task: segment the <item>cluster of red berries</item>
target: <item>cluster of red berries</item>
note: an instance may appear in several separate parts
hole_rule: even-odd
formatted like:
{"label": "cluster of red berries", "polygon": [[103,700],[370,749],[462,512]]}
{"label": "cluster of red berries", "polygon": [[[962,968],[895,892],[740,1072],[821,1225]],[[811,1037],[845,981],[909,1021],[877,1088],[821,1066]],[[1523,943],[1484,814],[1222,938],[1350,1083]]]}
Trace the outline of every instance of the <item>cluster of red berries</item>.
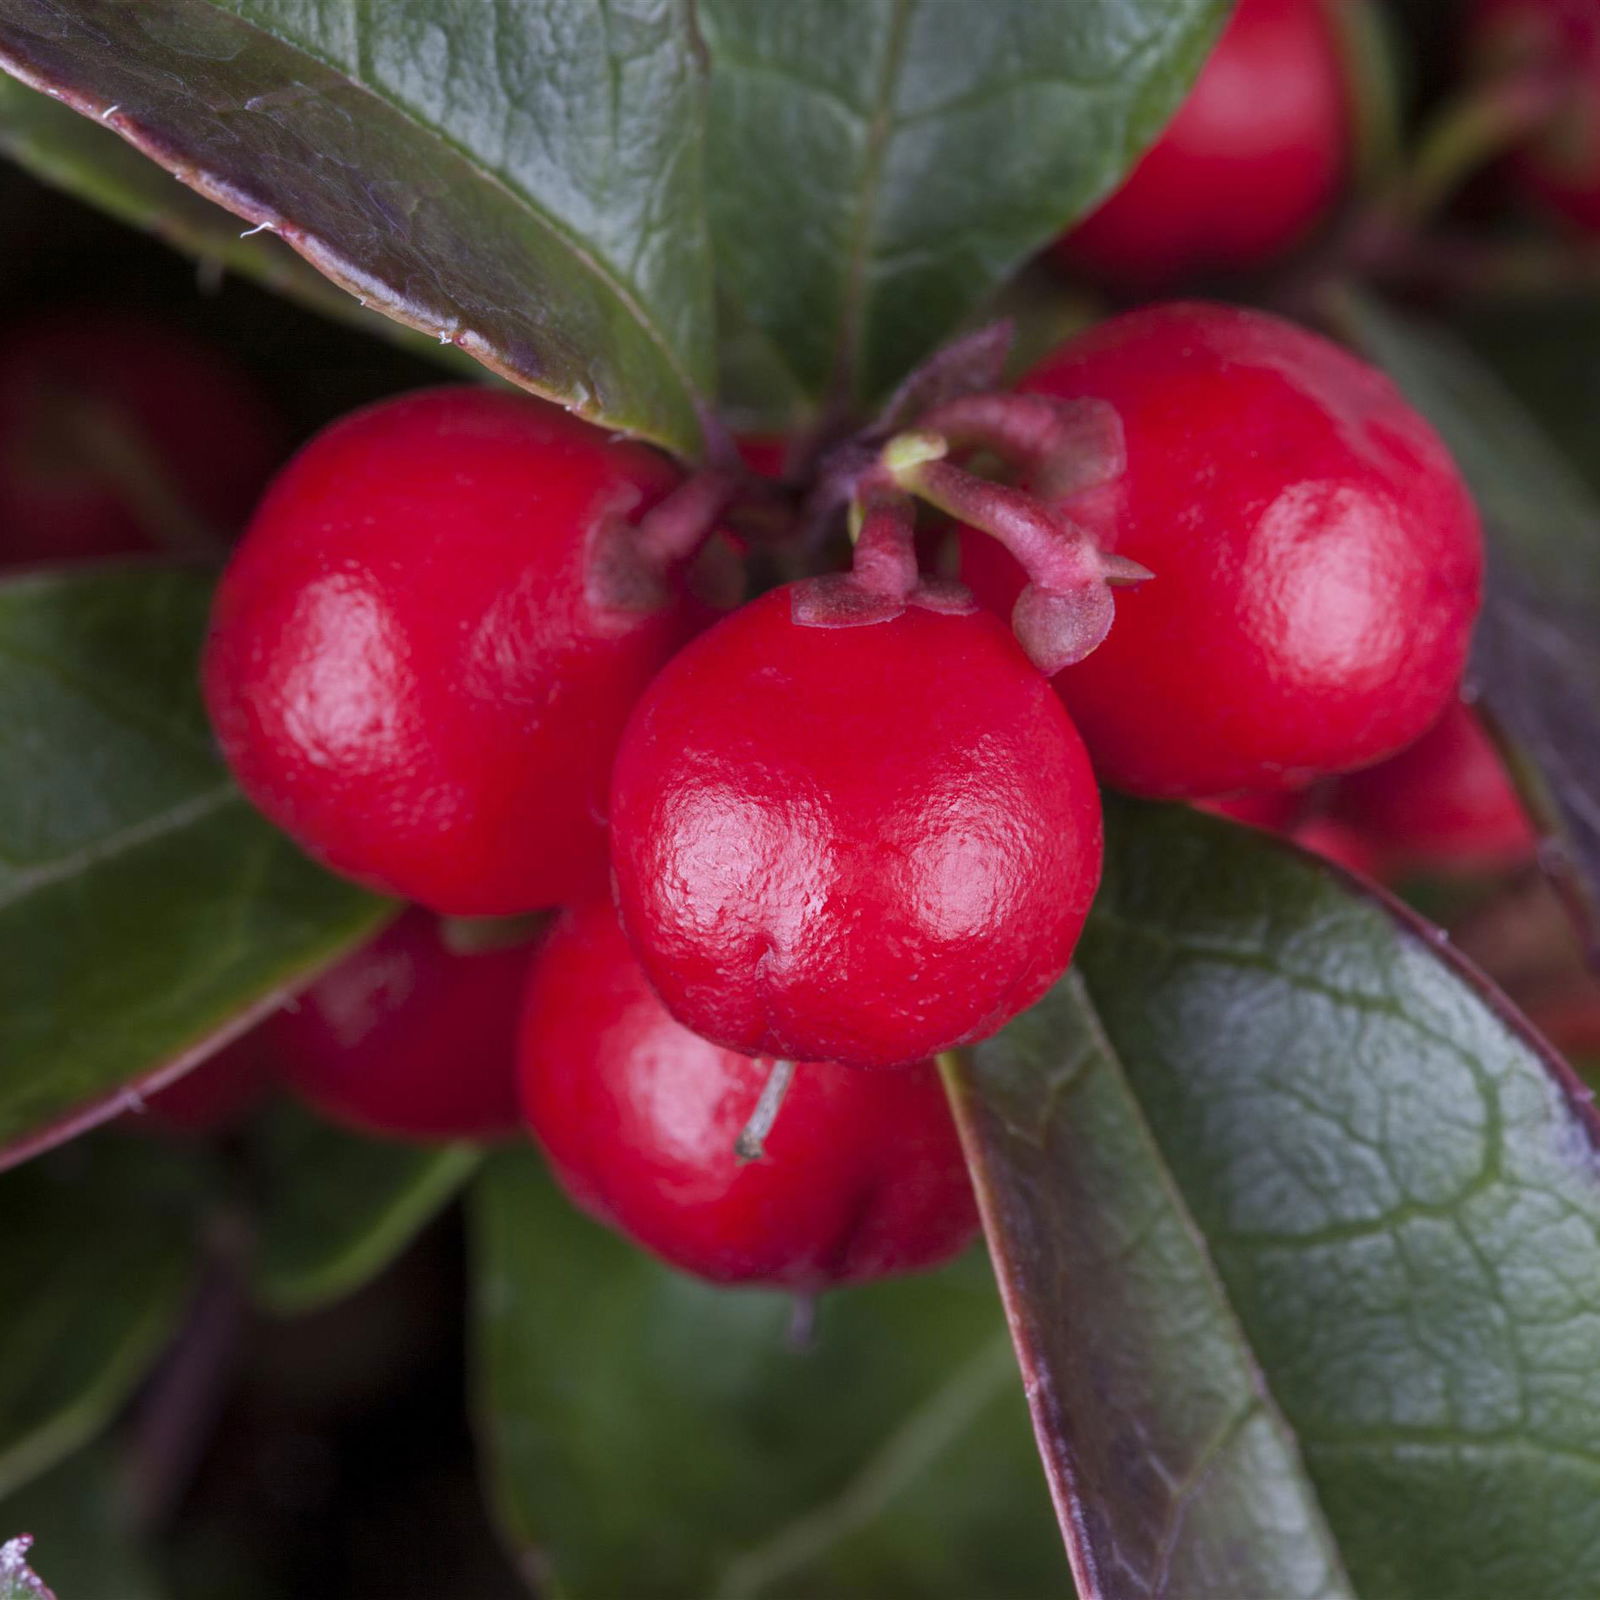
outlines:
{"label": "cluster of red berries", "polygon": [[[1443,447],[1382,376],[1318,337],[1259,312],[1177,303],[1108,321],[1054,353],[1012,392],[942,401],[906,432],[846,450],[857,537],[852,568],[783,585],[721,615],[695,596],[688,574],[727,501],[708,479],[527,396],[458,388],[404,396],[345,419],[305,447],[267,493],[220,586],[204,668],[205,694],[225,755],[249,795],[312,854],[357,880],[455,919],[567,908],[533,952],[517,1042],[521,1112],[574,1198],[665,1256],[712,1278],[810,1286],[934,1263],[970,1238],[976,1219],[953,1124],[929,1056],[986,1038],[1040,996],[1066,969],[1098,883],[1102,828],[1096,779],[1158,798],[1285,792],[1392,757],[1430,728],[1455,693],[1479,596],[1481,560],[1473,507]],[[525,950],[452,957],[433,920],[416,910],[270,1025],[307,1095],[347,1120],[416,1134],[484,1134],[513,1120],[503,1065]],[[915,544],[917,499],[961,518],[962,584],[920,570]],[[741,1163],[733,1150],[777,1060],[800,1065],[763,1160]],[[1002,481],[972,471],[980,454],[1012,468]]]}
{"label": "cluster of red berries", "polygon": [[[977,1224],[958,1139],[931,1057],[989,1036],[1040,997],[1067,967],[1099,881],[1101,782],[1146,797],[1192,801],[1283,832],[1372,873],[1520,860],[1532,834],[1484,734],[1457,696],[1483,573],[1476,514],[1443,445],[1382,376],[1326,340],[1262,313],[1180,301],[1109,319],[1054,351],[1010,391],[941,399],[899,433],[848,440],[812,474],[851,510],[853,562],[733,605],[710,598],[704,559],[749,484],[726,472],[687,475],[663,455],[524,395],[480,389],[427,390],[351,415],[308,444],[269,488],[220,585],[204,667],[205,695],[226,759],[255,804],[323,863],[414,908],[227,1054],[235,1083],[282,1076],[332,1118],[410,1138],[492,1137],[529,1127],[574,1199],[668,1259],[712,1279],[814,1287],[930,1265],[961,1248]],[[1121,190],[1060,245],[1072,267],[1146,286],[1201,271],[1252,269],[1296,246],[1330,213],[1352,165],[1356,118],[1338,0],[1242,0],[1188,101]],[[1559,73],[1570,121],[1518,157],[1533,189],[1579,218],[1585,181],[1600,195],[1599,31],[1586,0],[1482,0],[1476,25],[1490,64]],[[224,527],[266,470],[234,403],[212,407],[215,443],[169,464],[208,523]],[[468,951],[473,920],[560,909],[540,937]],[[959,582],[932,573],[919,502],[959,550]],[[759,1161],[735,1154],[742,1130],[769,1122],[775,1081],[794,1081]],[[124,528],[66,540],[85,554],[145,541]],[[33,481],[51,485],[52,432],[28,445]],[[114,331],[90,331],[96,366],[116,368]],[[18,445],[0,370],[0,451]],[[42,520],[0,500],[0,533]],[[81,433],[83,407],[53,408]]]}

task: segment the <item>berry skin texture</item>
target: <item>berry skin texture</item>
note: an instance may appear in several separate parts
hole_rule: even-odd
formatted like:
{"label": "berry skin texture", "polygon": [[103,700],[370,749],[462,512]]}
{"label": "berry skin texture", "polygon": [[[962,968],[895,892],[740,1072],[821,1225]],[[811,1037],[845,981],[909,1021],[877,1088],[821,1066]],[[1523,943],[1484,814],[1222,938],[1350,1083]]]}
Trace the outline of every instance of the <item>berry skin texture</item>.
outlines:
{"label": "berry skin texture", "polygon": [[1600,12],[1590,0],[1480,0],[1471,23],[1471,52],[1488,72],[1540,69],[1563,74],[1563,91],[1550,122],[1512,154],[1509,165],[1516,185],[1539,206],[1590,234],[1600,233]]}
{"label": "berry skin texture", "polygon": [[908,1063],[987,1036],[1037,999],[1065,969],[1099,880],[1102,841],[1099,799],[1082,745],[1047,684],[999,622],[976,611],[951,616],[912,606],[890,620],[862,626],[802,626],[792,615],[802,585],[772,590],[702,635],[666,668],[640,702],[617,755],[612,799],[614,880],[624,924],[650,980],[680,1023],[743,1054],[873,1066]]}
{"label": "berry skin texture", "polygon": [[1384,763],[1343,780],[1334,791],[1334,814],[1356,830],[1390,871],[1496,871],[1530,861],[1536,848],[1535,832],[1493,744],[1472,711],[1456,700],[1433,727],[1409,748]]}
{"label": "berry skin texture", "polygon": [[708,1043],[673,1020],[647,983],[609,904],[598,901],[563,915],[534,960],[522,1018],[519,1072],[525,1116],[563,1186],[578,1205],[675,1266],[716,1283],[772,1285],[802,1292],[935,1267],[962,1249],[978,1231],[976,1208],[954,1125],[937,1073],[928,1062],[869,1074],[833,1064],[800,1063],[760,1160],[745,1164],[734,1156],[734,1142],[752,1112],[772,1065]]}
{"label": "berry skin texture", "polygon": [[[1456,693],[1481,595],[1482,547],[1476,512],[1458,471],[1439,439],[1384,376],[1328,341],[1273,316],[1220,306],[1180,301],[1107,320],[1063,346],[1023,380],[1022,388],[1063,398],[1101,398],[1121,416],[1127,468],[1117,479],[1060,503],[1099,545],[1148,566],[1155,578],[1118,596],[1115,625],[1099,650],[1053,679],[1105,782],[1157,799],[1303,788],[1320,777],[1374,764],[1418,738]],[[990,539],[963,529],[962,576],[983,603],[1007,615],[1022,583],[1020,570]]]}
{"label": "berry skin texture", "polygon": [[364,1133],[418,1142],[499,1137],[520,1125],[515,1082],[516,1018],[530,953],[528,945],[459,955],[448,949],[438,920],[413,908],[367,945],[324,974],[291,1005],[269,1017],[260,1030],[263,1041],[293,1091],[332,1121]]}
{"label": "berry skin texture", "polygon": [[562,903],[604,882],[606,791],[613,748],[638,693],[691,630],[687,606],[676,593],[642,609],[596,597],[618,521],[651,507],[679,482],[678,470],[648,446],[617,440],[541,399],[458,387],[413,393],[350,415],[311,442],[276,480],[225,576],[215,604],[203,675],[208,707],[225,756],[252,802],[324,864],[370,886],[458,916],[508,915]]}
{"label": "berry skin texture", "polygon": [[1062,261],[1112,282],[1160,283],[1207,270],[1247,270],[1265,265],[1300,243],[1332,207],[1345,180],[1355,139],[1353,105],[1332,6],[1344,0],[1241,0],[1184,104],[1166,130],[1117,191],[1055,247]]}
{"label": "berry skin texture", "polygon": [[244,376],[219,354],[172,328],[122,313],[82,308],[43,314],[0,333],[0,564],[7,566],[152,552],[174,541],[191,555],[197,543],[236,532],[284,450],[283,428]]}

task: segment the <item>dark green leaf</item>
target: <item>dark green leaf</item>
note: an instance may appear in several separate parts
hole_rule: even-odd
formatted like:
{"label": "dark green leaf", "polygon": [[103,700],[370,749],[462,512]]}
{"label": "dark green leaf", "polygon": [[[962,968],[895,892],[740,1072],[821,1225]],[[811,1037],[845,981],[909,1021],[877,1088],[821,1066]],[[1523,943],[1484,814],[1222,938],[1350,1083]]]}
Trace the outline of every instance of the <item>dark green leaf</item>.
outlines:
{"label": "dark green leaf", "polygon": [[1341,308],[1358,341],[1386,368],[1439,429],[1459,459],[1484,512],[1492,565],[1471,668],[1498,726],[1505,732],[1534,787],[1537,809],[1555,823],[1564,850],[1546,857],[1587,910],[1591,942],[1600,955],[1600,510],[1586,486],[1511,395],[1458,344],[1367,299],[1350,298]]}
{"label": "dark green leaf", "polygon": [[29,1557],[64,1600],[158,1600],[163,1592],[125,1524],[122,1486],[110,1454],[98,1450],[80,1453],[18,1494],[0,1502],[0,1541],[23,1529],[35,1542]]}
{"label": "dark green leaf", "polygon": [[194,1269],[197,1195],[191,1164],[174,1162],[171,1151],[136,1138],[104,1135],[0,1177],[0,1281],[7,1285],[5,1314],[0,1319],[0,1496],[10,1492],[86,1442],[106,1424],[153,1362],[176,1325]]}
{"label": "dark green leaf", "polygon": [[105,127],[13,79],[0,74],[0,149],[37,177],[158,237],[218,272],[231,270],[311,309],[403,345],[415,353],[473,369],[468,358],[359,305],[357,301],[305,262],[272,232],[242,235],[237,217],[195,193]]}
{"label": "dark green leaf", "polygon": [[729,295],[811,394],[847,400],[882,393],[983,303],[1024,260],[1111,190],[1177,107],[1221,24],[1227,0],[880,0],[813,0],[804,6],[753,0],[702,0],[699,17],[713,59],[707,185],[720,274]]}
{"label": "dark green leaf", "polygon": [[1561,1600],[1593,1594],[1600,1547],[1600,1125],[1581,1086],[1423,926],[1329,868],[1251,831],[1186,811],[1120,803],[1111,810],[1107,877],[1072,973],[1042,1007],[975,1052],[960,1095],[1024,1358],[1036,1375],[1036,1417],[1080,1545],[1085,1595],[1282,1596],[1350,1591],[1379,1600]]}
{"label": "dark green leaf", "polygon": [[709,248],[702,219],[701,90],[686,0],[504,0],[495,6],[400,0],[354,8],[344,0],[112,0],[0,0],[0,66],[100,119],[197,189],[249,221],[271,228],[328,276],[391,317],[456,344],[504,375],[607,423],[692,453],[698,442],[697,401],[710,387],[712,351]]}
{"label": "dark green leaf", "polygon": [[526,1152],[495,1155],[474,1190],[479,1422],[502,1522],[525,1572],[561,1593],[585,1597],[815,1597],[983,1596],[985,1600],[1065,1600],[1071,1587],[1029,1436],[1020,1390],[988,1270],[973,1256],[940,1274],[826,1296],[814,1345],[800,1353],[785,1345],[792,1304],[780,1294],[713,1289],[663,1267],[570,1209]]}
{"label": "dark green leaf", "polygon": [[461,1187],[480,1157],[471,1146],[422,1147],[365,1139],[336,1128],[287,1103],[262,1120],[256,1140],[263,1185],[253,1286],[262,1302],[281,1315],[307,1312],[355,1291],[385,1268]]}
{"label": "dark green leaf", "polygon": [[0,857],[0,1160],[14,1159],[130,1102],[128,1086],[157,1087],[377,926],[389,906],[316,868],[247,805],[215,755],[198,693],[196,665],[211,585],[200,572],[134,567],[25,578],[0,584]]}

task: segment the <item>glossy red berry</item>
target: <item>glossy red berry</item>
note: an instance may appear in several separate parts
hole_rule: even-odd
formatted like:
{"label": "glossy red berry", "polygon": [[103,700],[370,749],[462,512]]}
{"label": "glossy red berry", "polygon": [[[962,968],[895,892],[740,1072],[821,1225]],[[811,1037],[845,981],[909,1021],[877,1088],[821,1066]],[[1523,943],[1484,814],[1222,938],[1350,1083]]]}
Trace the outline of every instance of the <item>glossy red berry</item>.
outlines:
{"label": "glossy red berry", "polygon": [[530,952],[527,945],[459,955],[446,946],[438,919],[412,909],[376,939],[335,966],[262,1026],[263,1042],[292,1088],[331,1120],[372,1134],[426,1141],[500,1136],[518,1126],[515,1068],[516,1019]]}
{"label": "glossy red berry", "polygon": [[1473,54],[1491,74],[1513,74],[1533,71],[1548,75],[1552,107],[1541,128],[1515,151],[1510,162],[1520,189],[1537,203],[1589,233],[1600,232],[1600,11],[1591,0],[1478,0],[1471,29]]}
{"label": "glossy red berry", "polygon": [[[1104,400],[1118,413],[1125,447],[1125,470],[1060,504],[1098,545],[1147,566],[1154,579],[1120,593],[1109,638],[1054,680],[1103,778],[1132,792],[1170,799],[1304,787],[1319,777],[1372,764],[1417,739],[1454,695],[1480,599],[1483,554],[1476,513],[1459,473],[1438,437],[1383,375],[1322,338],[1259,311],[1175,302],[1111,319],[1058,349],[1024,380],[1023,388],[1059,397]],[[962,575],[985,603],[1007,613],[1022,585],[1020,570],[990,539],[965,531]]]}
{"label": "glossy red berry", "polygon": [[936,1266],[973,1239],[978,1218],[954,1123],[937,1074],[928,1062],[870,1073],[830,1064],[800,1063],[760,1160],[744,1164],[734,1155],[734,1142],[751,1115],[772,1065],[711,1044],[675,1022],[651,989],[606,902],[565,913],[535,958],[521,1024],[520,1079],[525,1118],[567,1192],[584,1208],[681,1269],[720,1283],[758,1283],[806,1291]]}
{"label": "glossy red berry", "polygon": [[1208,270],[1260,267],[1300,243],[1331,208],[1346,177],[1354,141],[1353,99],[1332,7],[1337,0],[1241,0],[1193,88],[1171,123],[1118,190],[1056,247],[1063,261],[1116,281],[1161,282]]}
{"label": "glossy red berry", "polygon": [[945,615],[913,605],[891,619],[860,626],[805,626],[793,612],[804,585],[768,592],[703,635],[664,670],[641,701],[617,755],[612,801],[614,874],[623,919],[650,979],[675,1016],[698,1033],[743,1053],[874,1066],[908,1062],[987,1036],[1041,995],[1066,967],[1098,881],[1102,838],[1098,797],[1082,746],[1047,684],[999,622],[976,611]]}
{"label": "glossy red berry", "polygon": [[1496,750],[1471,710],[1455,700],[1435,725],[1407,750],[1375,767],[1342,780],[1334,792],[1333,813],[1360,833],[1388,870],[1497,870],[1532,859],[1537,837]]}
{"label": "glossy red berry", "polygon": [[150,551],[175,546],[191,554],[211,540],[235,533],[284,449],[283,429],[247,379],[218,353],[172,328],[123,313],[84,309],[43,314],[0,334],[0,565],[62,561]]}
{"label": "glossy red berry", "polygon": [[628,568],[627,523],[678,485],[679,471],[650,447],[617,439],[539,399],[459,387],[411,394],[348,416],[308,445],[275,482],[226,574],[217,599],[203,672],[208,706],[226,758],[252,801],[320,861],[367,884],[460,916],[510,914],[559,903],[604,881],[606,791],[613,748],[637,694],[690,630],[686,604]]}

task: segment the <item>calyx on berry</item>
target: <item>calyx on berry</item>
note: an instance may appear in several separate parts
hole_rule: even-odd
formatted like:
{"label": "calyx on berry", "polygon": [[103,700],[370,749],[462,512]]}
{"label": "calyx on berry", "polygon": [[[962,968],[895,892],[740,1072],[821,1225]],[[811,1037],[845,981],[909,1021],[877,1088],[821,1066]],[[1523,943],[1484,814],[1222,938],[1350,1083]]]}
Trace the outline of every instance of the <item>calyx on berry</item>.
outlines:
{"label": "calyx on berry", "polygon": [[[1157,579],[1126,592],[1109,636],[1093,655],[1055,676],[1056,684],[1104,779],[1131,792],[1167,799],[1302,788],[1321,777],[1370,765],[1408,745],[1433,722],[1456,691],[1480,599],[1483,554],[1476,512],[1459,473],[1438,437],[1383,375],[1326,340],[1274,316],[1218,305],[1178,301],[1111,318],[1061,346],[1021,381],[1024,392],[1109,407],[1118,418],[1126,465],[1120,475],[1062,496],[1058,507],[1092,546],[1152,569]],[[1028,579],[992,539],[962,532],[962,577],[983,603],[1009,612]]]}
{"label": "calyx on berry", "polygon": [[[1082,659],[1105,639],[1114,615],[1111,588],[1147,581],[1150,570],[1102,547],[1058,508],[1060,499],[1118,478],[1124,466],[1119,420],[1110,406],[1057,401],[1047,396],[989,392],[955,392],[917,413],[908,402],[891,408],[915,418],[915,424],[878,441],[879,428],[838,453],[824,472],[823,508],[842,490],[850,496],[856,543],[852,572],[812,580],[796,590],[795,617],[813,626],[833,626],[888,619],[910,605],[953,612],[971,608],[964,586],[921,575],[914,536],[916,499],[996,539],[1029,578],[1009,611],[1013,630],[1031,660],[1047,674]],[[984,478],[950,459],[954,455],[995,458],[1026,486]],[[985,329],[979,359],[993,339]]]}
{"label": "calyx on berry", "polygon": [[1066,967],[1098,881],[1101,849],[1099,797],[1080,741],[1048,684],[997,620],[922,585],[902,554],[906,518],[891,496],[887,508],[868,505],[861,544],[869,556],[880,528],[891,559],[857,558],[862,586],[800,584],[774,589],[717,624],[670,661],[640,700],[617,753],[612,789],[613,871],[621,917],[650,981],[680,1023],[742,1054],[871,1066],[907,1063],[989,1035],[1039,997]]}
{"label": "calyx on berry", "polygon": [[225,756],[249,797],[313,856],[355,879],[455,916],[509,915],[563,902],[604,882],[606,791],[612,751],[634,701],[653,673],[704,620],[680,579],[728,489],[717,476],[689,478],[649,446],[616,438],[538,398],[483,389],[445,388],[402,396],[344,418],[305,447],[274,483],[219,587],[204,665],[206,701]]}
{"label": "calyx on berry", "polygon": [[771,1285],[805,1293],[938,1265],[971,1241],[977,1229],[976,1208],[951,1113],[935,1069],[927,1062],[869,1073],[827,1063],[801,1063],[761,1160],[741,1163],[734,1154],[735,1137],[754,1110],[770,1065],[706,1041],[673,1019],[649,985],[608,904],[598,900],[565,913],[538,952],[530,974],[521,1022],[519,1074],[524,1115],[560,1182],[577,1204],[668,1262],[716,1283]]}

